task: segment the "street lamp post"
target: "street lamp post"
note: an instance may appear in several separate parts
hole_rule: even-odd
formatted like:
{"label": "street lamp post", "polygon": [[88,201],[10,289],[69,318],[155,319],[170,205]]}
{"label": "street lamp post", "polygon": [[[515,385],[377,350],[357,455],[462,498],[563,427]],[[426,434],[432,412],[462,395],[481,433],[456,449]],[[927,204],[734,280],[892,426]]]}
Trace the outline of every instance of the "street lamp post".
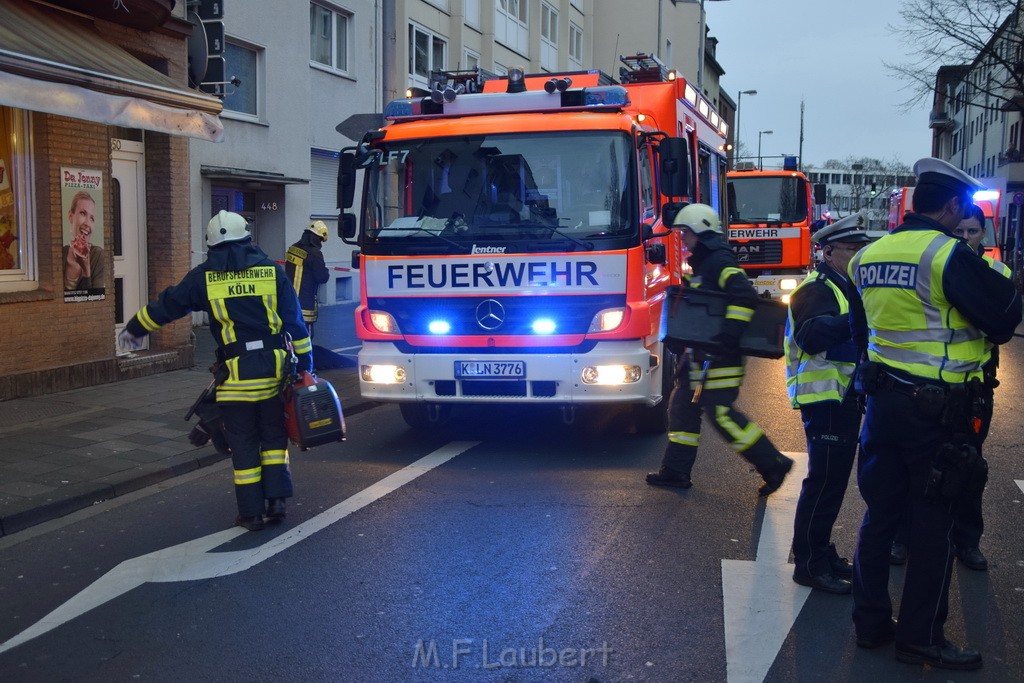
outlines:
{"label": "street lamp post", "polygon": [[762,169],[761,147],[762,135],[769,135],[773,134],[773,130],[764,130],[758,132],[758,170]]}
{"label": "street lamp post", "polygon": [[740,111],[742,96],[743,94],[752,95],[757,95],[757,89],[738,91],[736,114],[736,123],[734,137],[735,141],[736,153],[738,153],[740,149],[740,138],[741,134],[740,121]]}

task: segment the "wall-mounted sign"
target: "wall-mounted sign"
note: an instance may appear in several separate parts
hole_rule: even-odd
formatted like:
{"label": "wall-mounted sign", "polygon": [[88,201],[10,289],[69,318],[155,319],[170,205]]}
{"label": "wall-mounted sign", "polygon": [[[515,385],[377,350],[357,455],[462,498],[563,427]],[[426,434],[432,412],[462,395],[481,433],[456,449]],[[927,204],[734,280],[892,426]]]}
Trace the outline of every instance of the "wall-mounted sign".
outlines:
{"label": "wall-mounted sign", "polygon": [[104,221],[103,217],[104,191],[102,171],[61,167],[60,179],[63,232],[62,264],[64,297],[64,302],[75,302],[101,300],[105,298],[106,258],[104,247]]}

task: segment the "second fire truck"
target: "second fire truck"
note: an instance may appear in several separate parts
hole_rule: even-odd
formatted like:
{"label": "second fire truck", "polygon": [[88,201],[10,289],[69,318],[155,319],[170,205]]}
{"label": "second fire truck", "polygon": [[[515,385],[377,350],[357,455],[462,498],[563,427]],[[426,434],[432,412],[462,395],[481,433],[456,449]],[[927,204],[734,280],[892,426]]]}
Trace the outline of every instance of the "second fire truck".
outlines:
{"label": "second fire truck", "polygon": [[814,266],[811,236],[814,219],[812,187],[807,177],[796,169],[795,159],[788,158],[783,170],[760,170],[750,166],[737,165],[737,169],[728,173],[729,240],[740,264],[761,296],[788,302],[790,293]]}

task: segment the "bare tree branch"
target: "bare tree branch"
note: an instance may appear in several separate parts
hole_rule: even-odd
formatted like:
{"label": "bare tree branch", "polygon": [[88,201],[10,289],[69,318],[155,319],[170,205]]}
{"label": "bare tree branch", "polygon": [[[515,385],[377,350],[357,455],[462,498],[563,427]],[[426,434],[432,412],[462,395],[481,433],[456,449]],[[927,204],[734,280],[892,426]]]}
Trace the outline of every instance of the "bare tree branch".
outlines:
{"label": "bare tree branch", "polygon": [[936,76],[940,67],[964,66],[970,89],[962,100],[962,104],[985,110],[1011,109],[1024,112],[1024,100],[1020,97],[1024,90],[1024,28],[1019,20],[1022,0],[903,0],[898,13],[903,21],[888,28],[905,45],[912,46],[912,56],[908,61],[898,63],[882,62],[890,72],[907,83],[908,98],[901,104],[904,109],[916,108],[924,98],[933,98],[936,94]]}

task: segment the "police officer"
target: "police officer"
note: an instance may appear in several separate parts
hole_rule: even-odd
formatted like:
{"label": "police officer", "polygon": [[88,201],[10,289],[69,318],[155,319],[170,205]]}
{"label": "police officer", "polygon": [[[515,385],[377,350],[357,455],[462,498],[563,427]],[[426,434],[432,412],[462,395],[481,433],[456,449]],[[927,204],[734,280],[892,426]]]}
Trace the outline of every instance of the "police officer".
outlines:
{"label": "police officer", "polygon": [[321,249],[322,244],[327,241],[329,234],[326,224],[322,221],[317,220],[310,223],[304,230],[301,238],[286,251],[286,272],[299,298],[303,318],[307,325],[311,339],[314,333],[314,324],[318,318],[318,308],[317,293],[319,286],[327,282],[329,278],[329,272],[325,264]]}
{"label": "police officer", "polygon": [[[854,339],[873,361],[858,368],[859,382],[867,395],[857,482],[867,506],[854,558],[854,619],[858,646],[872,648],[895,640],[897,660],[949,669],[974,669],[982,667],[981,653],[949,644],[944,635],[953,552],[950,536],[958,500],[952,485],[959,483],[941,457],[953,450],[979,470],[978,460],[965,457],[971,453],[965,427],[971,423],[959,400],[980,377],[987,354],[985,337],[998,344],[1009,340],[1021,319],[1021,299],[1011,282],[993,270],[965,244],[952,235],[980,186],[977,180],[942,160],[925,158],[913,166],[918,181],[913,197],[913,209],[897,229],[855,254],[848,269],[857,291],[851,292],[850,303]],[[898,622],[894,625],[888,586],[890,548],[898,524],[909,508],[911,542]]]}
{"label": "police officer", "polygon": [[[982,513],[982,491],[979,487],[974,495],[965,498],[959,506],[953,536],[957,556],[962,564],[968,568],[977,571],[987,571],[988,563],[979,546],[984,527]],[[986,254],[983,242],[985,234],[985,215],[979,206],[972,205],[963,221],[953,230],[953,234],[961,238],[986,261],[989,267],[1009,279],[1012,274],[1009,267]],[[995,387],[999,384],[996,377],[999,359],[999,347],[987,342],[989,357],[983,365],[984,413],[981,417],[977,448],[980,454],[991,423]]]}
{"label": "police officer", "polygon": [[870,240],[863,228],[863,216],[859,213],[840,220],[817,231],[811,238],[822,248],[822,263],[792,292],[785,338],[787,388],[791,405],[800,411],[807,439],[808,469],[796,507],[793,542],[794,582],[828,593],[848,594],[851,590],[852,567],[847,559],[840,557],[829,538],[842,504],[855,457],[862,415],[850,383],[859,354],[850,334],[847,267],[854,254]]}
{"label": "police officer", "polygon": [[[738,396],[744,373],[744,361],[739,351],[740,337],[753,315],[757,294],[743,271],[738,267],[731,248],[723,238],[720,217],[711,206],[691,203],[679,211],[673,225],[683,228],[683,240],[690,253],[689,262],[693,272],[686,276],[687,286],[727,293],[730,298],[722,331],[716,341],[721,344],[722,354],[713,356],[701,351],[693,352],[693,366],[689,354],[681,354],[676,365],[675,385],[669,400],[669,423],[668,442],[660,471],[646,474],[646,482],[651,485],[684,488],[692,487],[691,472],[696,456],[700,435],[702,409],[729,445],[755,467],[765,481],[758,491],[763,497],[779,489],[793,462],[777,450],[761,429],[732,405]],[[710,361],[698,403],[693,402],[695,389],[701,381],[704,361]]]}
{"label": "police officer", "polygon": [[168,288],[134,315],[117,339],[122,348],[138,349],[144,336],[193,311],[206,311],[210,318],[210,330],[218,345],[217,356],[224,378],[216,390],[216,399],[223,415],[225,434],[232,456],[238,516],[235,524],[252,531],[264,528],[264,515],[273,522],[286,516],[286,500],[294,492],[288,464],[287,437],[280,394],[289,364],[286,342],[289,337],[298,360],[297,370],[311,370],[311,343],[299,309],[298,300],[282,268],[252,243],[245,219],[237,213],[221,211],[210,220],[207,229],[208,258],[184,276],[181,282]]}

